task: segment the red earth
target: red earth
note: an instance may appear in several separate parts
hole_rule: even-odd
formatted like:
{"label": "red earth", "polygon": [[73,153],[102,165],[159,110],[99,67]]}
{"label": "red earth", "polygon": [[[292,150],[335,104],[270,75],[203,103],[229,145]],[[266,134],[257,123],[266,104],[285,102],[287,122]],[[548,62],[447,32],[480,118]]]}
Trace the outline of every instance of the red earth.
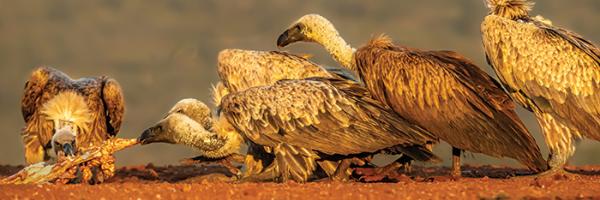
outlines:
{"label": "red earth", "polygon": [[[447,176],[449,169],[444,167],[415,168],[409,176],[400,176],[392,182],[381,183],[343,182],[333,182],[326,180],[302,184],[293,182],[279,183],[231,183],[228,178],[229,174],[226,169],[218,166],[169,166],[159,167],[149,164],[145,166],[123,167],[117,170],[116,176],[101,185],[69,185],[53,184],[31,185],[0,185],[0,199],[61,199],[65,198],[102,199],[124,198],[131,199],[290,199],[399,199],[520,199],[600,199],[600,166],[581,166],[568,168],[572,174],[567,177],[548,177],[540,179],[528,174],[527,170],[495,166],[463,166],[463,178],[454,180]],[[23,166],[0,166],[0,177],[6,177],[18,171]]]}

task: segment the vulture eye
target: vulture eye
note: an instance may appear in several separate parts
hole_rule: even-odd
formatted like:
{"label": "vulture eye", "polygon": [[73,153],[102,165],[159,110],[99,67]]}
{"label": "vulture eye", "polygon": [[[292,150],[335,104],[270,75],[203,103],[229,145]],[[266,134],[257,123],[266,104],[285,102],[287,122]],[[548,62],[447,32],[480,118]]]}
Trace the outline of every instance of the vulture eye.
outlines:
{"label": "vulture eye", "polygon": [[302,32],[302,30],[303,26],[300,24],[296,24],[293,28],[294,30],[298,32]]}

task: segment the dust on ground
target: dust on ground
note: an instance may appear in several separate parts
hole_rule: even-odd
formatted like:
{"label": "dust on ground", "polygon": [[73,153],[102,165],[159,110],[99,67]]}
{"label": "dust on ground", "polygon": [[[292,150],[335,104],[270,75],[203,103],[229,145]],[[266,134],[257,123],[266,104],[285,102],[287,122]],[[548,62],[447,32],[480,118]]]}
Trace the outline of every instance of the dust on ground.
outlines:
{"label": "dust on ground", "polygon": [[[31,185],[0,185],[0,199],[59,199],[68,198],[101,199],[126,198],[157,199],[302,199],[308,198],[315,199],[398,199],[445,199],[449,198],[470,199],[539,199],[555,198],[570,199],[584,198],[600,199],[600,166],[581,166],[568,168],[573,174],[566,178],[537,179],[526,170],[496,166],[463,166],[463,178],[455,181],[448,176],[449,169],[445,167],[415,167],[411,176],[398,177],[397,182],[387,183],[368,183],[354,182],[346,183],[323,181],[300,184],[292,182],[282,183],[230,183],[228,176],[231,176],[226,169],[218,166],[155,166],[149,164],[145,166],[132,166],[119,168],[113,178],[102,184],[96,185],[65,185],[53,184]],[[6,177],[18,171],[23,166],[0,166],[0,177]]]}

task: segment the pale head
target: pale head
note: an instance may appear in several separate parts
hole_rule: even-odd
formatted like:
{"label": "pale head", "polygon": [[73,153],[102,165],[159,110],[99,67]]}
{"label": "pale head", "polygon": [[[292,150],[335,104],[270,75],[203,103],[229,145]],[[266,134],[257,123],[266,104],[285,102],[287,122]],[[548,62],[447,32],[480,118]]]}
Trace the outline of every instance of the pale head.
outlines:
{"label": "pale head", "polygon": [[74,156],[77,151],[76,139],[77,135],[76,134],[71,126],[67,125],[56,131],[52,138],[51,144],[54,151],[58,158],[59,157],[70,156]]}
{"label": "pale head", "polygon": [[191,130],[200,128],[206,132],[205,123],[207,126],[211,126],[209,123],[211,119],[211,112],[207,105],[197,99],[189,98],[181,100],[174,105],[163,119],[158,122],[153,126],[145,130],[140,137],[140,141],[144,144],[157,142],[174,143],[179,142],[174,138],[178,138],[179,135],[187,135]]}
{"label": "pale head", "polygon": [[335,60],[343,66],[353,71],[354,71],[353,60],[354,49],[349,45],[345,41],[339,34],[338,32],[331,22],[322,16],[315,14],[309,14],[302,17],[294,23],[278,37],[277,44],[278,47],[284,47],[290,44],[301,41],[306,42],[314,42],[319,44],[325,48],[332,56]]}
{"label": "pale head", "polygon": [[324,38],[324,34],[329,33],[335,33],[337,36],[337,31],[331,22],[327,19],[317,14],[307,14],[302,17],[295,22],[285,31],[279,36],[277,43],[277,47],[284,47],[288,45],[299,41],[310,42],[319,42],[320,38]]}
{"label": "pale head", "polygon": [[[221,128],[217,127],[220,123],[212,124],[212,118],[210,115],[210,111],[206,105],[200,101],[193,99],[184,99],[177,103],[166,116],[154,125],[144,131],[138,139],[141,144],[160,143],[180,144],[194,147],[198,149],[203,156],[216,158],[228,155],[239,149],[241,138],[237,132],[228,132]],[[206,129],[198,119],[209,121],[212,128],[216,133]]]}

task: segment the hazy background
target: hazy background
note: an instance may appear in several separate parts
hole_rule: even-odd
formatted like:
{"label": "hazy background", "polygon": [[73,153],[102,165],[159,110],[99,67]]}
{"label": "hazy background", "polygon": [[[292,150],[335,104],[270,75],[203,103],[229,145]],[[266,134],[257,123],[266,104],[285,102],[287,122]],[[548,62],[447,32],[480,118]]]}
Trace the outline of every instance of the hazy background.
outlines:
{"label": "hazy background", "polygon": [[[482,0],[437,0],[305,1],[258,1],[254,0],[234,1],[193,1],[175,0],[171,1],[117,0],[98,1],[0,0],[0,120],[0,125],[3,129],[0,144],[0,164],[24,164],[22,141],[19,132],[24,123],[20,111],[20,100],[24,84],[34,67],[42,65],[54,66],[75,78],[86,76],[108,75],[119,81],[125,93],[127,110],[120,137],[132,138],[138,136],[142,130],[160,119],[173,104],[182,98],[193,97],[209,102],[210,85],[217,82],[215,66],[217,53],[224,48],[236,48],[262,50],[275,50],[276,37],[290,24],[304,14],[318,13],[330,19],[337,27],[344,38],[355,47],[363,44],[374,35],[387,32],[396,42],[414,47],[426,49],[451,49],[463,53],[489,72],[493,72],[485,63],[479,31],[480,23],[487,10]],[[600,41],[600,0],[539,0],[532,14],[541,14],[558,25],[572,30],[595,42]],[[119,165],[144,164],[150,162],[157,164],[175,164],[179,159],[194,155],[194,149],[164,144],[156,144],[147,146],[131,148],[117,154]],[[571,164],[600,164],[600,143],[587,140],[579,144]],[[300,44],[288,49],[293,52],[313,54],[316,62],[329,65],[337,65],[324,50],[313,44]],[[535,135],[545,155],[547,150],[532,114],[520,111],[521,116]],[[467,163],[514,164],[510,159],[495,159],[477,154],[467,157]],[[436,148],[436,153],[448,158],[450,150],[448,146],[442,145]]]}

